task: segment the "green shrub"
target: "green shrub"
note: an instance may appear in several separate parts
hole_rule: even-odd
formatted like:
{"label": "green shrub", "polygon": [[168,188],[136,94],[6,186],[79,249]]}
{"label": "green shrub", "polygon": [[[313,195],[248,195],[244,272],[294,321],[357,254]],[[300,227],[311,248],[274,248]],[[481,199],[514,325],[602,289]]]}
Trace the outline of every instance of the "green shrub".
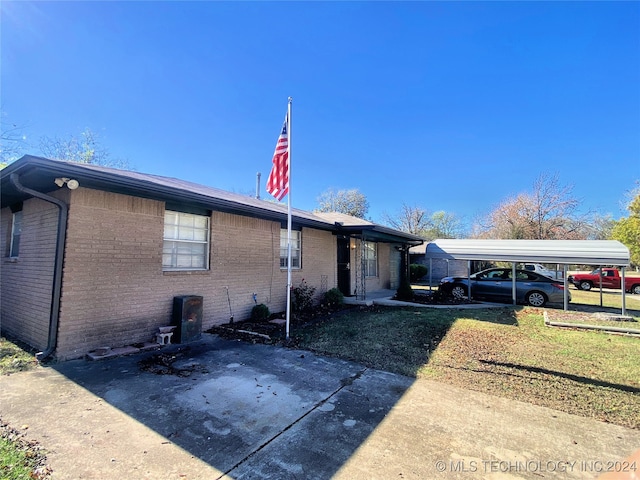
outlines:
{"label": "green shrub", "polygon": [[263,321],[269,318],[270,314],[269,308],[263,304],[257,304],[252,308],[251,315],[251,321]]}
{"label": "green shrub", "polygon": [[337,288],[333,288],[324,293],[324,301],[327,307],[334,308],[344,303],[344,296],[342,292]]}
{"label": "green shrub", "polygon": [[292,306],[292,311],[295,313],[302,313],[311,311],[314,305],[314,296],[316,288],[308,285],[303,278],[299,286],[292,289],[292,294],[291,298]]}
{"label": "green shrub", "polygon": [[426,266],[419,264],[410,264],[410,282],[417,282],[422,278],[428,273],[428,269]]}
{"label": "green shrub", "polygon": [[414,299],[414,294],[409,281],[405,280],[406,281],[402,281],[396,293],[396,299],[404,301],[410,301]]}

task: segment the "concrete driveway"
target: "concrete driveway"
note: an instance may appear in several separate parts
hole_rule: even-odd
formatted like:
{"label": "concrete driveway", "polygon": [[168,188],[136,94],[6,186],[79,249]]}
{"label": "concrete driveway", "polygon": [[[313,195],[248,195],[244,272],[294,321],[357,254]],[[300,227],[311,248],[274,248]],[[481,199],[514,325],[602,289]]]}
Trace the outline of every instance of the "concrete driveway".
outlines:
{"label": "concrete driveway", "polygon": [[225,340],[206,334],[201,342],[97,362],[78,360],[0,378],[0,418],[43,444],[56,479],[312,479],[551,478],[597,478],[609,463],[623,459],[640,447],[640,431],[629,429],[433,382],[372,370],[355,363],[316,356],[308,352]]}

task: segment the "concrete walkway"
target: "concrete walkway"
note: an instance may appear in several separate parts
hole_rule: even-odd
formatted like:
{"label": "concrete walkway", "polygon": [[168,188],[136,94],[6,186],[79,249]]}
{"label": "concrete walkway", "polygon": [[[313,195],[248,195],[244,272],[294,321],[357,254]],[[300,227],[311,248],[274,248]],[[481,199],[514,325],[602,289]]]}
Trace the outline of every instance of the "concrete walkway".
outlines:
{"label": "concrete walkway", "polygon": [[280,479],[434,479],[441,478],[482,479],[589,479],[600,475],[603,463],[624,459],[640,446],[640,432],[540,407],[482,394],[431,381],[419,380],[366,368],[356,363],[316,356],[308,352],[220,339],[206,334],[201,342],[97,362],[72,361],[0,378],[0,417],[47,448],[54,479]]}

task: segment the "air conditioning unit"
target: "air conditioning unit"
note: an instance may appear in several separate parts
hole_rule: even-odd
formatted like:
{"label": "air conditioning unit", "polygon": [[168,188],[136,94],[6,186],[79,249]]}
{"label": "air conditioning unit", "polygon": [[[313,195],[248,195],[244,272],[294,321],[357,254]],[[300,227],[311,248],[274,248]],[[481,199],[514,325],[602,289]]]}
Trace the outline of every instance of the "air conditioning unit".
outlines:
{"label": "air conditioning unit", "polygon": [[189,296],[180,296],[174,297],[172,325],[177,327],[172,340],[175,343],[185,343],[197,340],[201,338],[202,330],[203,308],[203,296],[187,295]]}

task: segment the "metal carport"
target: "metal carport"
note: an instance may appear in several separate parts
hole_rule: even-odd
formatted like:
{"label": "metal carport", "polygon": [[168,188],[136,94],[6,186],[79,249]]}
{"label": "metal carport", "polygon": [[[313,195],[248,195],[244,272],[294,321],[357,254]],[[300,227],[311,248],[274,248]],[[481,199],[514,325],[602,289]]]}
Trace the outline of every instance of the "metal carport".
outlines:
{"label": "metal carport", "polygon": [[[514,271],[516,263],[553,263],[563,265],[563,271],[565,291],[564,310],[568,309],[567,265],[584,265],[613,266],[620,267],[623,285],[624,281],[625,267],[630,266],[630,254],[628,248],[618,241],[610,240],[500,240],[478,239],[437,239],[427,244],[425,254],[430,260],[435,258],[473,261],[478,260],[512,262]],[[622,287],[622,314],[626,315],[625,289]],[[515,277],[513,283],[513,299],[515,305]],[[470,275],[470,263],[467,274]]]}

